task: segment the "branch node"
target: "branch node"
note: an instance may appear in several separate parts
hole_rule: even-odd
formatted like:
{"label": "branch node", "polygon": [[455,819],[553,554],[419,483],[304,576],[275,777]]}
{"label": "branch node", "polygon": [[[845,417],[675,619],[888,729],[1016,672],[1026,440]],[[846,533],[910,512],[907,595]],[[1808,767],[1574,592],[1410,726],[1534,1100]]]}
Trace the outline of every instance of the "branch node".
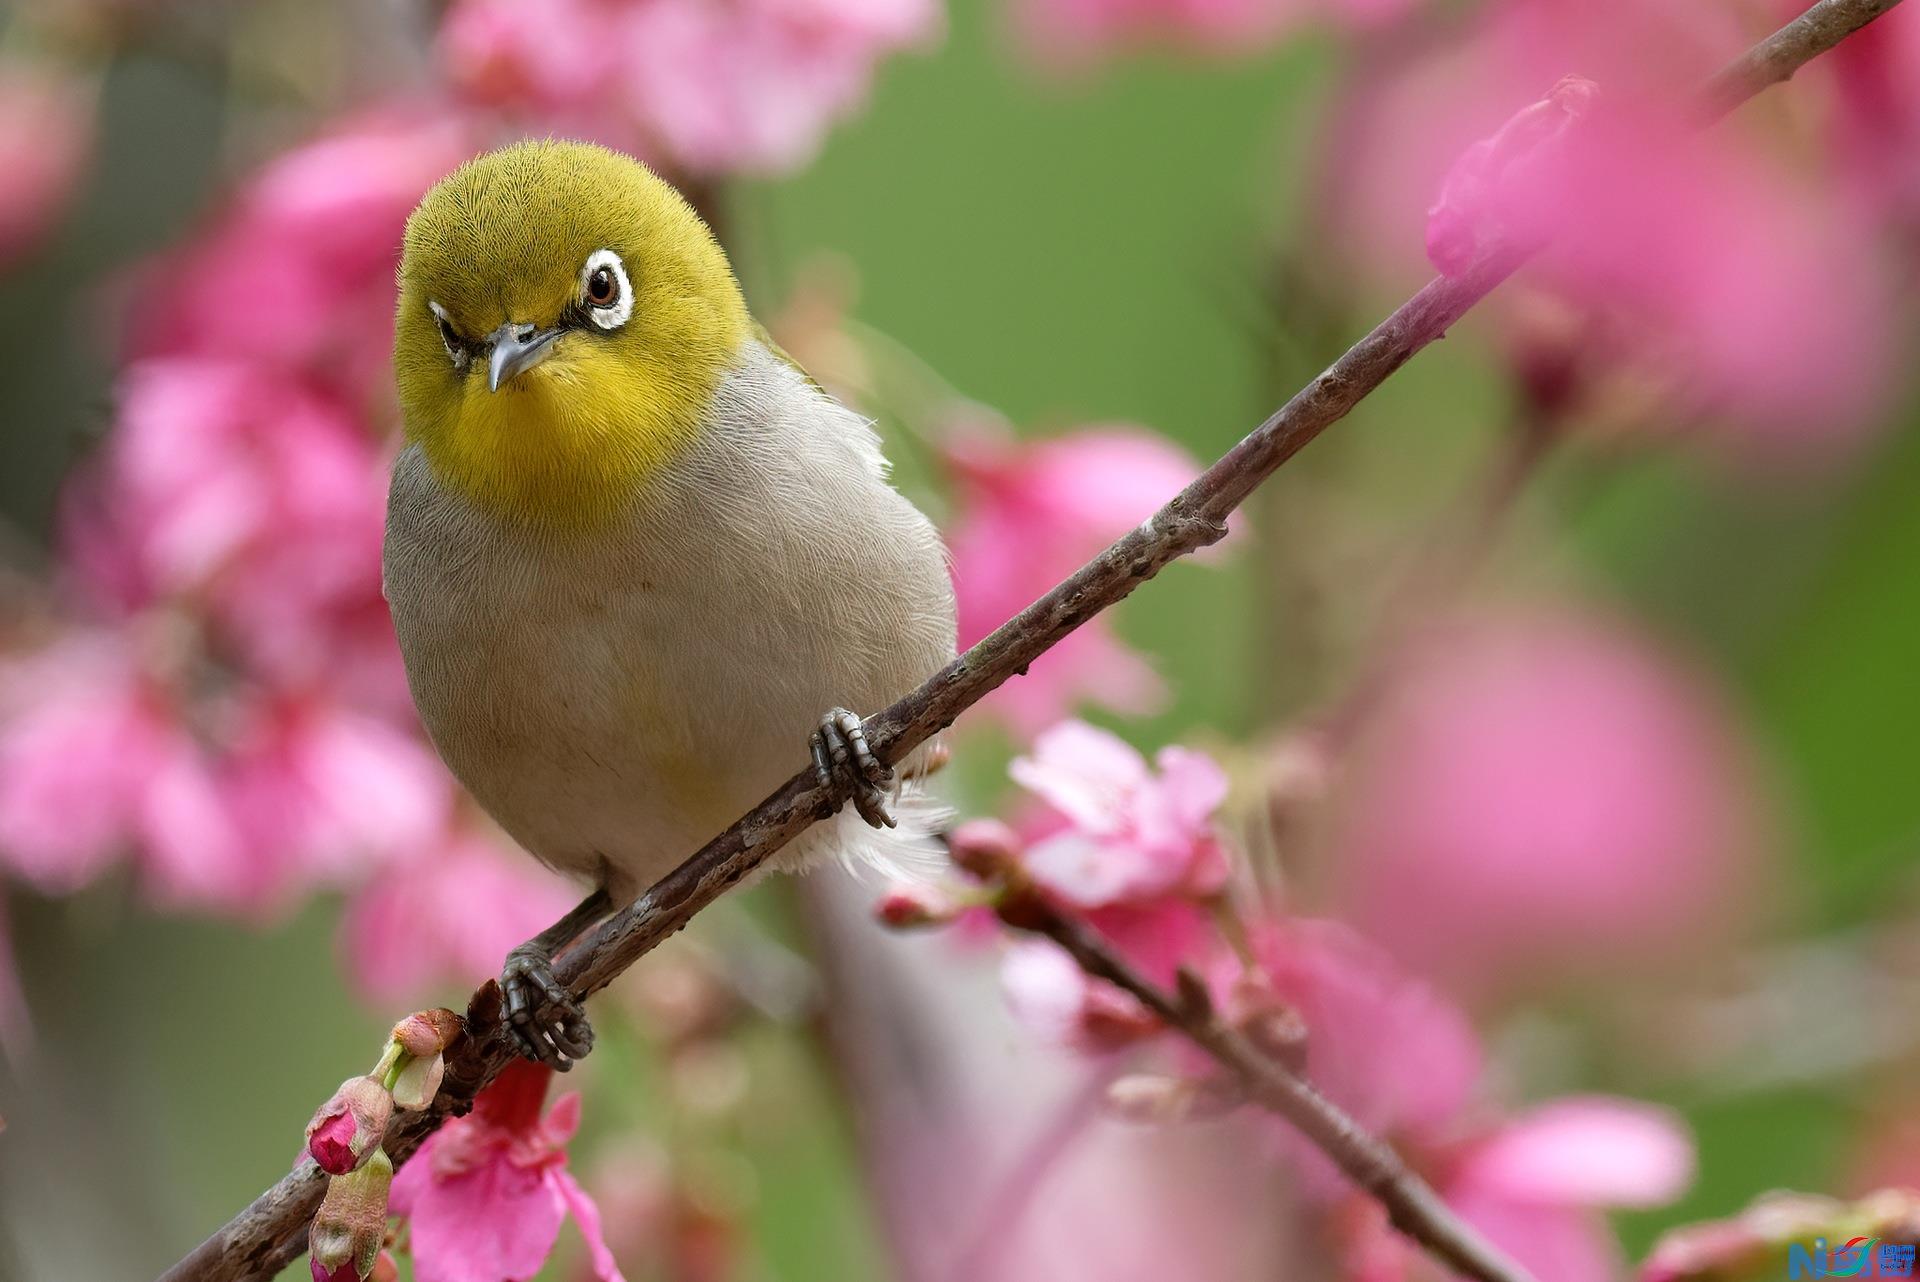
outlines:
{"label": "branch node", "polygon": [[1205,982],[1190,966],[1182,965],[1175,974],[1175,999],[1183,1020],[1196,1023],[1210,1020],[1214,1012],[1212,998]]}

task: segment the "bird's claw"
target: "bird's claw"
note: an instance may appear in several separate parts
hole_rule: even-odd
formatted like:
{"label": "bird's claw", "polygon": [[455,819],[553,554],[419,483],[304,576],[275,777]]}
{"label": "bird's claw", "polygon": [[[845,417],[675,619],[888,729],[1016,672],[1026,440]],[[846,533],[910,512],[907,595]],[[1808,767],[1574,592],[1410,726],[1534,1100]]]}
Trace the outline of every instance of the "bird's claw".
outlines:
{"label": "bird's claw", "polygon": [[830,709],[809,741],[817,780],[841,803],[851,801],[863,820],[873,827],[895,827],[896,821],[888,806],[887,791],[894,779],[894,771],[875,756],[866,740],[860,719],[845,708]]}
{"label": "bird's claw", "polygon": [[595,1036],[580,1002],[557,980],[549,953],[526,944],[510,952],[499,981],[504,995],[507,1031],[523,1056],[565,1073],[591,1050]]}

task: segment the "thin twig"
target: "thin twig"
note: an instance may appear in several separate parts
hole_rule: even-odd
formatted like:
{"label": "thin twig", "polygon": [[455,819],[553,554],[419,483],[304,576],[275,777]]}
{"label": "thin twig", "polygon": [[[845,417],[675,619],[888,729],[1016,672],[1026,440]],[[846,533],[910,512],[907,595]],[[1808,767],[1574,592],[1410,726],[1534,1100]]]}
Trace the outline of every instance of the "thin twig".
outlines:
{"label": "thin twig", "polygon": [[1099,933],[1078,918],[1068,916],[1036,897],[1028,900],[1019,928],[1049,938],[1070,954],[1085,972],[1123,989],[1227,1069],[1252,1100],[1286,1119],[1340,1167],[1351,1180],[1386,1209],[1392,1225],[1461,1275],[1489,1282],[1528,1282],[1529,1274],[1452,1212],[1430,1186],[1411,1171],[1389,1145],[1368,1131],[1303,1077],[1274,1060],[1218,1016],[1203,987],[1188,984],[1177,994],[1167,992],[1143,979]]}
{"label": "thin twig", "polygon": [[1770,86],[1787,81],[1802,66],[1897,6],[1902,0],[1822,0],[1806,9],[1800,16],[1754,46],[1719,71],[1704,88],[1701,99],[1702,123],[1712,123]]}
{"label": "thin twig", "polygon": [[[1167,564],[1223,537],[1226,519],[1257,486],[1513,273],[1529,256],[1524,250],[1496,249],[1459,276],[1431,281],[1153,516],[910,694],[865,721],[867,739],[882,761],[897,762],[1098,612],[1118,603]],[[603,923],[558,961],[558,977],[582,998],[601,989],[828,811],[832,800],[805,769],[626,908]],[[1228,1067],[1259,1084],[1262,1098],[1287,1115],[1371,1191],[1396,1190],[1395,1222],[1437,1255],[1465,1269],[1474,1255],[1461,1249],[1475,1238],[1383,1143],[1361,1131],[1303,1082],[1283,1072],[1234,1037],[1205,1043]],[[271,1278],[305,1248],[307,1226],[322,1197],[326,1180],[310,1161],[305,1161],[162,1276],[162,1282],[233,1282]],[[1768,87],[1893,7],[1900,0],[1823,0],[1725,69],[1705,87],[1705,111],[1713,118]],[[462,1112],[512,1057],[500,1032],[498,986],[489,981],[468,1006],[472,1037],[449,1057],[447,1080],[433,1106],[391,1130],[387,1149],[398,1166],[448,1117]],[[1483,1282],[1508,1282],[1516,1273],[1492,1269],[1468,1269]]]}

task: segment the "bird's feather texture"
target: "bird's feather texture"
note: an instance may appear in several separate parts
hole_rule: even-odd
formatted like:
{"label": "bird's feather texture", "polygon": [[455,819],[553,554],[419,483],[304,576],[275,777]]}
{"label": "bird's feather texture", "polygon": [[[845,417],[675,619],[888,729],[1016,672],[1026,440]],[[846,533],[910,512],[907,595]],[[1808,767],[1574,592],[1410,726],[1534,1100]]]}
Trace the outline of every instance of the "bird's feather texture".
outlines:
{"label": "bird's feather texture", "polygon": [[[520,842],[550,866],[606,880],[616,896],[629,899],[806,763],[806,736],[834,704],[869,713],[910,690],[954,655],[954,603],[940,539],[926,518],[892,488],[872,427],[751,336],[722,376],[696,429],[632,488],[615,515],[589,532],[519,518],[449,479],[421,441],[410,443],[396,464],[388,521],[385,580],[416,703],[441,754],[479,801]],[[791,868],[824,854],[899,863],[929,856],[932,812],[911,797],[902,800],[899,831],[868,830],[850,810],[804,834],[779,862]]]}

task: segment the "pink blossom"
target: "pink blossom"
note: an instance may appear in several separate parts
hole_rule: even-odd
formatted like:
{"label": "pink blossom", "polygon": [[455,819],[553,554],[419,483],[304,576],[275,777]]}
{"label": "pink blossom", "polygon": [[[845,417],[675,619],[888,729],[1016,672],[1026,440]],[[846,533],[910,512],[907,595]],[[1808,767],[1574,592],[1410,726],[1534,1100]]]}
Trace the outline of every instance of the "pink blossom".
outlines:
{"label": "pink blossom", "polygon": [[[1463,1014],[1434,990],[1401,970],[1384,951],[1336,922],[1297,920],[1263,927],[1253,935],[1255,952],[1271,996],[1297,1011],[1307,1030],[1306,1076],[1368,1129],[1390,1139],[1417,1168],[1425,1169],[1446,1202],[1538,1277],[1603,1282],[1618,1276],[1618,1250],[1596,1209],[1663,1205],[1683,1192],[1693,1173],[1693,1145],[1668,1112],[1635,1102],[1601,1097],[1566,1097],[1492,1125],[1479,1124],[1482,1048]],[[1428,1276],[1425,1264],[1321,1153],[1289,1130],[1278,1133],[1307,1197],[1324,1205],[1354,1275],[1376,1282]]]}
{"label": "pink blossom", "polygon": [[454,829],[369,881],[351,899],[340,929],[339,948],[344,967],[369,997],[386,1005],[415,998],[442,984],[469,987],[496,973],[504,953],[558,919],[575,901],[565,884],[495,838]]}
{"label": "pink blossom", "polygon": [[[1017,443],[991,427],[969,423],[947,442],[947,455],[956,492],[956,512],[946,532],[952,556],[959,611],[959,641],[963,648],[986,636],[1131,527],[1146,519],[1195,475],[1199,466],[1180,449],[1140,427],[1096,426],[1042,442]],[[1033,664],[1027,676],[1002,687],[982,703],[1024,738],[1059,720],[1083,700],[1120,712],[1143,713],[1158,708],[1165,698],[1163,683],[1145,661],[1118,640],[1104,615],[1091,619]]]}
{"label": "pink blossom", "polygon": [[122,637],[78,632],[6,673],[0,721],[0,864],[48,893],[68,893],[90,882],[123,856],[134,860],[146,891],[162,904],[252,915],[274,911],[316,886],[343,884],[406,851],[438,829],[451,802],[451,782],[423,744],[383,721],[323,699],[240,691],[191,715],[157,655],[141,653],[132,628]]}
{"label": "pink blossom", "polygon": [[1694,1174],[1692,1143],[1672,1115],[1666,1109],[1598,1096],[1561,1098],[1511,1120],[1473,1148],[1454,1169],[1451,1187],[1538,1205],[1644,1208],[1660,1206],[1682,1195]]}
{"label": "pink blossom", "polygon": [[1077,907],[1094,908],[1168,897],[1203,896],[1218,891],[1226,877],[1225,856],[1213,826],[1213,814],[1228,795],[1228,779],[1219,766],[1204,754],[1174,745],[1159,751],[1156,776],[1140,753],[1110,732],[1070,720],[1041,733],[1030,752],[1010,765],[1010,776],[1049,805],[1067,826],[1030,846],[1023,859],[1040,883]]}
{"label": "pink blossom", "polygon": [[341,1176],[361,1165],[381,1143],[392,1117],[395,1101],[380,1081],[369,1075],[348,1079],[311,1118],[306,1131],[308,1152],[323,1171]]}
{"label": "pink blossom", "polygon": [[[1382,948],[1335,921],[1299,919],[1261,926],[1252,934],[1257,980],[1271,996],[1297,1012],[1307,1028],[1307,1076],[1364,1126],[1378,1134],[1421,1143],[1436,1143],[1451,1132],[1474,1099],[1482,1067],[1481,1045],[1463,1014],[1428,985],[1405,972]],[[1312,1188],[1325,1191],[1347,1187],[1317,1150],[1289,1140],[1288,1151]],[[1231,993],[1215,969],[1215,988]]]}
{"label": "pink blossom", "polygon": [[1569,1282],[1611,1282],[1624,1272],[1618,1247],[1595,1212],[1615,1208],[1645,1208],[1666,1205],[1685,1191],[1694,1173],[1693,1145],[1679,1121],[1664,1109],[1602,1096],[1559,1099],[1504,1123],[1457,1158],[1440,1189],[1446,1201],[1536,1277],[1551,1277]]}
{"label": "pink blossom", "polygon": [[[1373,242],[1416,245],[1420,209],[1446,188],[1428,232],[1443,270],[1458,270],[1464,258],[1451,247],[1508,234],[1552,243],[1525,276],[1594,322],[1586,355],[1655,382],[1675,403],[1668,416],[1696,420],[1693,436],[1736,461],[1764,466],[1845,460],[1875,431],[1889,382],[1889,303],[1863,219],[1820,175],[1795,170],[1732,120],[1706,132],[1694,128],[1698,107],[1686,94],[1748,39],[1722,8],[1627,0],[1614,6],[1508,3],[1474,38],[1383,87],[1368,109],[1372,146],[1359,150],[1361,189]],[[1598,103],[1562,149],[1488,182],[1467,182],[1503,124],[1570,74],[1598,84]]]}
{"label": "pink blossom", "polygon": [[913,884],[901,884],[889,888],[875,906],[874,915],[877,922],[892,929],[912,929],[949,924],[964,910],[965,906],[937,888]]}
{"label": "pink blossom", "polygon": [[540,1112],[553,1070],[525,1061],[515,1061],[477,1098],[471,1115],[450,1120],[424,1143],[394,1179],[388,1204],[392,1213],[408,1220],[417,1282],[497,1282],[534,1277],[553,1250],[563,1217],[572,1215],[586,1243],[596,1277],[605,1282],[621,1282],[621,1274],[605,1242],[596,1205],[566,1169],[566,1146],[579,1126],[580,1102],[577,1092],[561,1096],[543,1118]]}
{"label": "pink blossom", "polygon": [[[1161,1022],[1128,993],[1086,974],[1071,957],[1048,940],[1018,939],[1009,946],[1001,966],[999,980],[1011,1012],[1021,1023],[1046,1041],[1094,1054],[1115,1050],[1161,1033]],[[1221,943],[1204,913],[1191,903],[1168,900],[1146,907],[1119,907],[1091,910],[1085,915],[1089,924],[1106,936],[1143,976],[1162,985],[1171,984],[1179,967],[1190,964],[1204,970],[1217,960]]]}
{"label": "pink blossom", "polygon": [[864,101],[877,63],[887,55],[931,42],[941,31],[942,12],[935,0],[754,0],[721,6],[694,0],[573,0],[532,8],[506,0],[462,0],[448,14],[440,35],[440,57],[449,77],[469,98],[541,124],[626,146],[679,172],[701,175],[786,172],[813,157],[831,125],[857,111]]}
{"label": "pink blossom", "polygon": [[7,176],[0,188],[0,268],[14,263],[46,235],[78,185],[92,152],[93,106],[91,89],[42,69],[10,59],[0,63],[0,172]]}
{"label": "pink blossom", "polygon": [[1487,620],[1434,635],[1400,675],[1345,783],[1343,830],[1333,856],[1341,899],[1360,926],[1422,970],[1477,988],[1497,988],[1572,969],[1613,974],[1637,959],[1671,957],[1692,938],[1711,938],[1761,872],[1753,858],[1751,787],[1724,710],[1696,677],[1638,636],[1598,618],[1545,614]]}
{"label": "pink blossom", "polygon": [[171,696],[149,676],[124,640],[76,632],[49,649],[15,664],[5,673],[0,720],[0,857],[10,872],[49,894],[70,893],[89,883],[128,851],[173,846],[215,867],[231,870],[240,863],[240,839],[219,803],[210,762],[180,720]]}
{"label": "pink blossom", "polygon": [[465,122],[447,113],[387,105],[344,122],[306,144],[284,152],[242,184],[221,214],[185,248],[158,265],[142,289],[133,330],[133,356],[189,355],[257,361],[331,386],[359,411],[389,398],[393,280],[405,218],[430,185],[470,155],[478,142]]}
{"label": "pink blossom", "polygon": [[75,553],[70,564],[91,599],[121,610],[174,600],[205,614],[230,654],[257,674],[300,685],[327,681],[389,708],[402,707],[403,684],[378,579],[384,484],[380,456],[368,432],[349,410],[298,381],[256,365],[210,357],[141,360],[123,374],[119,426],[96,466],[82,476],[66,507],[65,540]]}
{"label": "pink blossom", "polygon": [[281,696],[254,701],[226,730],[230,740],[220,772],[221,797],[253,856],[246,877],[223,884],[202,884],[203,865],[180,866],[154,852],[159,896],[197,902],[272,905],[316,887],[350,885],[413,854],[442,831],[453,804],[452,781],[423,741],[380,719],[325,700]]}

